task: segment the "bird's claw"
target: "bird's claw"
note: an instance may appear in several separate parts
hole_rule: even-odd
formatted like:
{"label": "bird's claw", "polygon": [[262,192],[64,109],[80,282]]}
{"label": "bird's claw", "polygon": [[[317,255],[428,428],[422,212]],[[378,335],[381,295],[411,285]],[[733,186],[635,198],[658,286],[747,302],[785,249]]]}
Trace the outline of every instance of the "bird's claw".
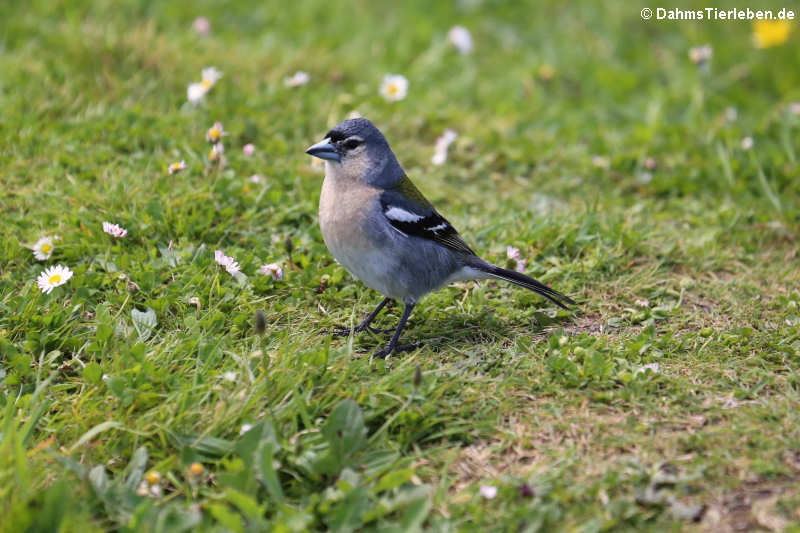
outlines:
{"label": "bird's claw", "polygon": [[365,331],[375,334],[385,334],[394,332],[394,328],[380,329],[367,326],[362,326],[360,325],[352,328],[341,326],[335,326],[331,332],[334,337],[345,337]]}
{"label": "bird's claw", "polygon": [[373,355],[373,359],[383,359],[393,352],[402,352],[411,351],[421,346],[420,342],[406,344],[393,346],[387,346],[377,352]]}

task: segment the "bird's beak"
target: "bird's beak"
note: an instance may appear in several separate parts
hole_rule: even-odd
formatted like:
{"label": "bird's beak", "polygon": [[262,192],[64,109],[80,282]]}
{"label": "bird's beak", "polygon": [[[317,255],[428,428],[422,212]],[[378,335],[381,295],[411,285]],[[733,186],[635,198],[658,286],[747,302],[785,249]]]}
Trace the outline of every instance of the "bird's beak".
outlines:
{"label": "bird's beak", "polygon": [[339,161],[341,160],[341,156],[330,141],[330,137],[325,139],[313,145],[306,150],[306,153],[324,160]]}

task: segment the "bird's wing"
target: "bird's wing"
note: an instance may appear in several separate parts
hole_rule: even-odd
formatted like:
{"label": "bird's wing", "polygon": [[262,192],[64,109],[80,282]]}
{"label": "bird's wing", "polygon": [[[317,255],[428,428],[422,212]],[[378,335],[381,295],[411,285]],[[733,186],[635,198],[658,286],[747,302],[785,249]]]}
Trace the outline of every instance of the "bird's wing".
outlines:
{"label": "bird's wing", "polygon": [[396,229],[406,235],[428,239],[453,250],[471,255],[476,255],[464,241],[454,227],[444,218],[439,214],[406,176],[395,186],[382,192],[380,198],[383,214],[391,225]]}

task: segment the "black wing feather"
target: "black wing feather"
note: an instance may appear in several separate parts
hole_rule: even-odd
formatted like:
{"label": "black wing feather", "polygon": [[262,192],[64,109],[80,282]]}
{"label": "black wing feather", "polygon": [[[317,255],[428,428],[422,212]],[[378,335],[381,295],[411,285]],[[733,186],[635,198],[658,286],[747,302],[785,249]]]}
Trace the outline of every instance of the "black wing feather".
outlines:
{"label": "black wing feather", "polygon": [[[381,197],[381,205],[388,222],[395,228],[404,234],[430,240],[453,250],[471,255],[476,255],[464,241],[454,227],[443,217],[430,206],[421,205],[414,203],[408,198],[390,191],[385,191]],[[415,220],[404,220],[389,215],[392,208],[397,208],[413,216]]]}

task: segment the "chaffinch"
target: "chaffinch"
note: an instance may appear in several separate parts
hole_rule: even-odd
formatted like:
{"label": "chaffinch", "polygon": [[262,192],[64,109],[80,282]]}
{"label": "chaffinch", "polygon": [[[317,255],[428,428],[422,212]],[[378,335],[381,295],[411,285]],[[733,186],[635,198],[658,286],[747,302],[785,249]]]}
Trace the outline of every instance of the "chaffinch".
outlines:
{"label": "chaffinch", "polygon": [[370,329],[370,324],[389,301],[398,300],[404,303],[404,311],[391,339],[374,357],[383,358],[393,352],[411,349],[417,345],[398,345],[398,339],[414,307],[423,295],[456,281],[493,278],[508,281],[536,292],[564,309],[568,309],[565,304],[576,304],[572,299],[523,274],[496,266],[479,258],[464,241],[451,224],[436,211],[405,174],[382,133],[368,119],[358,118],[342,122],[329,131],[323,140],[307,149],[306,153],[325,160],[325,177],[320,198],[319,217],[323,239],[334,258],[355,277],[371,288],[383,294],[385,298],[352,332],[358,332]]}

